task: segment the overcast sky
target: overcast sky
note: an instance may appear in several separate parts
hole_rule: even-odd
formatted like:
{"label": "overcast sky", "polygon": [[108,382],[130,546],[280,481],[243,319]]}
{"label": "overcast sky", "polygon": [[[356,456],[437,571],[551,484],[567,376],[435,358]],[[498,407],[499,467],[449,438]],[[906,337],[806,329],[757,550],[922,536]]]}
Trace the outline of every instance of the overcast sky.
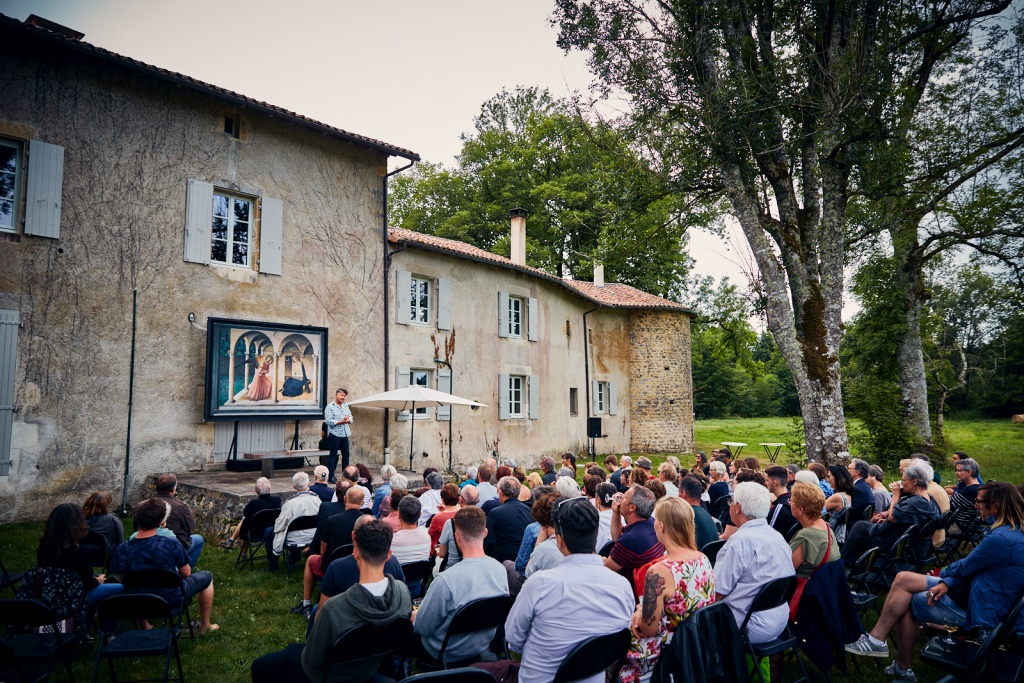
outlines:
{"label": "overcast sky", "polygon": [[[33,13],[82,32],[91,44],[280,106],[329,124],[418,152],[424,160],[450,164],[461,147],[459,136],[470,129],[482,103],[503,89],[518,85],[547,87],[557,98],[587,89],[591,77],[581,53],[563,54],[555,44],[557,31],[549,22],[554,0],[432,0],[379,0],[375,2],[339,0],[249,0],[245,2],[177,0],[0,0],[1,13],[23,20]],[[737,231],[731,245],[700,230],[690,236],[690,251],[701,274],[728,275],[738,284],[745,284],[736,247],[745,244]]]}

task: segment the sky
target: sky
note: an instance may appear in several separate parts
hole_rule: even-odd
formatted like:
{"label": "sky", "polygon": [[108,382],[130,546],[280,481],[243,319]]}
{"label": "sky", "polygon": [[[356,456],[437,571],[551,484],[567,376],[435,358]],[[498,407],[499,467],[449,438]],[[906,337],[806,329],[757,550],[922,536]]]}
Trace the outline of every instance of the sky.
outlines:
{"label": "sky", "polygon": [[[245,2],[218,0],[0,0],[0,13],[22,20],[32,13],[84,33],[85,42],[285,108],[345,130],[409,149],[428,161],[451,164],[461,148],[460,134],[472,130],[472,122],[482,103],[504,89],[519,85],[547,87],[557,98],[586,90],[592,78],[581,53],[564,54],[556,45],[557,30],[550,22],[554,0],[432,0],[385,0],[353,2],[348,0],[249,0]],[[690,234],[690,251],[700,275],[729,276],[737,284],[746,285],[741,264],[750,260],[739,229],[729,228],[726,241],[700,230]]]}

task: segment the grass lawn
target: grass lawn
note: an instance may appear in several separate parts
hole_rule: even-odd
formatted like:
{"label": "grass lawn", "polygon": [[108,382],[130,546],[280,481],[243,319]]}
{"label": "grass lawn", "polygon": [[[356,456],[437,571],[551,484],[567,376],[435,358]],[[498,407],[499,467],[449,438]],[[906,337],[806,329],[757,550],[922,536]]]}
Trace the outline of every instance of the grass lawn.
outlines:
{"label": "grass lawn", "polygon": [[[210,538],[198,565],[213,572],[216,592],[212,619],[222,627],[220,631],[193,641],[184,639],[180,646],[186,680],[225,683],[248,681],[250,664],[257,656],[304,639],[304,619],[287,611],[301,599],[301,572],[294,571],[288,579],[283,569],[273,575],[262,570],[237,572],[234,567],[235,554],[217,547],[217,539]],[[1024,426],[1012,426],[1006,421],[949,422],[947,429],[955,449],[963,450],[980,460],[983,476],[1021,483],[1024,478]],[[723,441],[739,441],[751,444],[742,455],[756,455],[764,463],[768,463],[759,442],[792,440],[791,421],[785,418],[701,421],[696,424],[697,448],[708,452]],[[8,569],[24,569],[33,565],[35,549],[42,531],[42,523],[29,523],[0,526],[0,555]],[[862,675],[832,673],[834,680],[855,683],[881,683],[890,679],[881,672],[882,660],[861,660]],[[91,680],[94,646],[85,646],[74,665],[76,680]],[[941,677],[939,672],[919,663],[915,669],[920,681],[936,681]],[[118,670],[123,676],[156,673],[147,668],[123,662]],[[783,464],[795,459],[784,449],[779,458]],[[58,664],[53,680],[64,680],[63,669]],[[684,466],[692,463],[692,455],[683,455]],[[944,481],[952,477],[948,467],[943,473]],[[787,681],[794,678],[795,668],[787,673]],[[102,672],[101,680],[108,680],[109,672]],[[655,458],[659,463],[665,456]]]}

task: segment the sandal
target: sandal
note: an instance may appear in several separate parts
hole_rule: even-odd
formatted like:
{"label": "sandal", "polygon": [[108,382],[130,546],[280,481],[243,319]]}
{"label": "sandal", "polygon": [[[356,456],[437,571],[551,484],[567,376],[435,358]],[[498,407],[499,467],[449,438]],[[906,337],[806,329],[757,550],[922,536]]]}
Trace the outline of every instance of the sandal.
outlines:
{"label": "sandal", "polygon": [[227,549],[232,549],[234,544],[234,540],[230,538],[226,539],[220,540],[220,546]]}

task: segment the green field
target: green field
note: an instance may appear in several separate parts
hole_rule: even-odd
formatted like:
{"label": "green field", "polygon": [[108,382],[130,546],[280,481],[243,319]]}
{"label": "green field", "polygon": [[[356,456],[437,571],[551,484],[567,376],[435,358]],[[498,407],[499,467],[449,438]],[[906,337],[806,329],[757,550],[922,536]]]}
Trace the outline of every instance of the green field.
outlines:
{"label": "green field", "polygon": [[[287,578],[283,569],[275,574],[259,571],[237,572],[234,567],[235,553],[217,547],[217,539],[209,538],[198,568],[213,571],[216,593],[212,619],[222,627],[220,631],[194,641],[182,640],[182,661],[187,680],[230,683],[248,681],[251,662],[259,655],[304,639],[303,618],[287,613],[301,598],[301,571]],[[1019,482],[1024,481],[1024,426],[1011,426],[1008,422],[972,421],[949,423],[948,432],[956,448],[967,452],[978,459],[985,477]],[[786,418],[701,421],[696,424],[697,448],[709,452],[723,441],[741,441],[752,445],[742,455],[757,455],[765,464],[768,460],[757,443],[771,441],[788,442],[792,437],[791,422]],[[33,565],[35,549],[42,530],[40,522],[0,526],[0,555],[8,569],[23,569]],[[834,680],[855,683],[881,683],[889,680],[875,663],[883,660],[861,661],[862,675],[832,673]],[[80,653],[74,667],[77,680],[90,680],[94,650],[90,645]],[[938,672],[919,663],[915,668],[920,681],[934,681],[941,677]],[[123,675],[156,674],[127,663],[118,669]],[[784,464],[796,459],[784,450],[778,461]],[[52,680],[64,680],[63,669],[58,665]],[[692,455],[681,454],[685,465],[692,463]],[[951,475],[948,466],[942,475],[947,481]],[[794,669],[787,672],[787,681],[794,678]],[[108,680],[108,672],[102,672],[101,680]]]}

